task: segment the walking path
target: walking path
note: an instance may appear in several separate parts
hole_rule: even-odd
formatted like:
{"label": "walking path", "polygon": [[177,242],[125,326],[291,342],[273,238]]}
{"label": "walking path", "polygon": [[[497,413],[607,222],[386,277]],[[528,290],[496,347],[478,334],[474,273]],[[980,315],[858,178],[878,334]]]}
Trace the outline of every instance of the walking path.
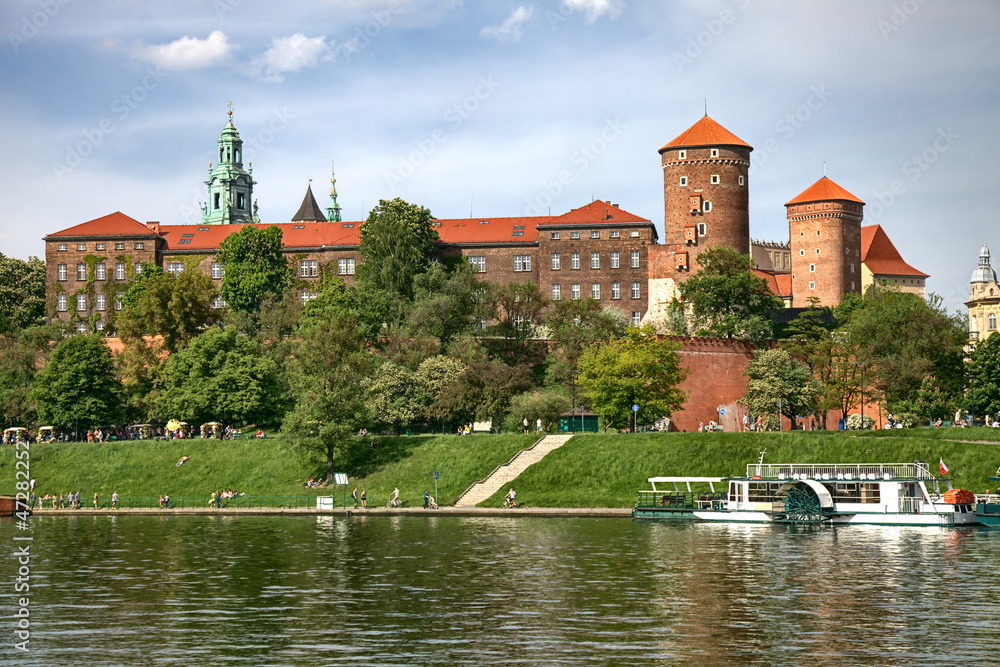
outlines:
{"label": "walking path", "polygon": [[507,463],[499,466],[486,478],[480,482],[472,485],[459,497],[455,504],[455,508],[473,507],[494,495],[522,473],[526,468],[542,459],[550,452],[561,446],[570,439],[573,435],[548,435],[538,441],[530,448],[521,451]]}
{"label": "walking path", "polygon": [[425,510],[419,507],[409,507],[392,509],[379,507],[353,509],[353,507],[328,509],[304,508],[200,508],[168,509],[153,508],[112,510],[108,509],[36,509],[32,515],[35,520],[48,516],[68,516],[181,515],[325,515],[360,517],[402,515],[433,517],[448,515],[452,516],[563,517],[610,517],[631,518],[631,508],[509,508],[449,507]]}

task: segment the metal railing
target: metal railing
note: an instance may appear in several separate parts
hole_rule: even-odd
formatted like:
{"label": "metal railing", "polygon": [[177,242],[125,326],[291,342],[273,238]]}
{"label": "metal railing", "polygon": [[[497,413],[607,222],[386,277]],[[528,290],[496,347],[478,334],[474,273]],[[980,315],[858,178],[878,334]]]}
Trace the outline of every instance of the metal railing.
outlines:
{"label": "metal railing", "polygon": [[[317,504],[317,496],[238,496],[231,498],[222,498],[217,502],[209,497],[171,497],[166,505],[160,505],[160,498],[118,498],[117,510],[144,509],[187,509],[191,508],[242,509],[254,509],[261,508],[278,509],[315,508]],[[99,498],[96,505],[91,497],[80,501],[79,507],[69,505],[67,501],[63,500],[61,506],[58,499],[36,499],[32,509],[39,510],[62,509],[109,509],[114,509],[111,498]]]}
{"label": "metal railing", "polygon": [[747,464],[747,477],[752,478],[785,480],[808,479],[827,481],[877,481],[895,479],[908,479],[927,480],[936,479],[926,465],[911,463],[892,463],[888,464]]}
{"label": "metal railing", "polygon": [[919,513],[923,502],[923,498],[909,497],[898,498],[898,511],[901,513]]}

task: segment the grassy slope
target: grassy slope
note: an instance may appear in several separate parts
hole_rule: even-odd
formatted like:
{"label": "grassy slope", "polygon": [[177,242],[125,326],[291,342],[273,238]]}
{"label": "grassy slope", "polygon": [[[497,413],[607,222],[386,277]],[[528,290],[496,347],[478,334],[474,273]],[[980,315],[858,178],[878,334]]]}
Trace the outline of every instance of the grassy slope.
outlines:
{"label": "grassy slope", "polygon": [[[707,434],[580,435],[522,474],[516,484],[520,499],[532,506],[573,507],[625,507],[633,505],[637,490],[647,487],[646,478],[659,475],[721,476],[744,473],[746,464],[755,461],[760,448],[767,448],[766,462],[830,463],[927,461],[935,470],[939,456],[945,458],[957,485],[981,493],[1000,462],[1000,429],[919,429],[857,433]],[[174,497],[205,497],[216,488],[234,488],[254,496],[331,494],[330,488],[313,491],[303,488],[303,480],[320,470],[288,449],[279,437],[262,440],[145,442],[33,445],[31,450],[31,475],[38,479],[39,493],[78,490],[89,499],[96,490],[104,498],[117,489],[121,497],[156,497],[165,491]],[[463,490],[535,440],[534,436],[458,436],[380,437],[378,448],[367,450],[358,467],[350,473],[352,486],[368,489],[371,505],[382,505],[392,488],[398,485],[407,506],[419,506],[425,487],[434,493],[433,471],[440,471],[437,497],[442,504],[451,504]],[[0,493],[14,491],[14,447],[0,448]],[[947,439],[988,440],[997,444],[955,443]],[[502,492],[483,504],[499,506]],[[175,464],[182,454],[192,459],[179,468]]]}

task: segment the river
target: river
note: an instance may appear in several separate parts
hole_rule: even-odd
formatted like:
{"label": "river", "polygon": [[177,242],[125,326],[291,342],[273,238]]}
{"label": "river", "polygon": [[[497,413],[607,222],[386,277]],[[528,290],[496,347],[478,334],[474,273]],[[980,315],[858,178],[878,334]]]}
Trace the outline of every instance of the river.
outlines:
{"label": "river", "polygon": [[30,535],[30,651],[13,649],[19,593],[15,593],[16,559],[3,559],[3,665],[73,666],[102,665],[563,665],[983,665],[1000,663],[1000,532],[972,529],[758,526],[734,524],[669,524],[621,519],[501,517],[157,516],[35,517],[27,534],[9,520],[0,521],[0,541],[21,546],[13,537]]}

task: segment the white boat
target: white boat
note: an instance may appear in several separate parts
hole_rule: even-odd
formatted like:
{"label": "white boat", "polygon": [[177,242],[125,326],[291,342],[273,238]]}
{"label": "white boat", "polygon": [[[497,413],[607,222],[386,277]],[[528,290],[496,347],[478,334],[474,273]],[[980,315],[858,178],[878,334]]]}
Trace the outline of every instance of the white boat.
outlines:
{"label": "white boat", "polygon": [[951,489],[951,480],[935,477],[924,462],[879,464],[767,464],[748,464],[746,477],[649,477],[651,489],[641,491],[632,513],[635,518],[761,523],[807,523],[833,525],[861,524],[935,526],[979,525],[974,505],[945,503],[942,489]]}

